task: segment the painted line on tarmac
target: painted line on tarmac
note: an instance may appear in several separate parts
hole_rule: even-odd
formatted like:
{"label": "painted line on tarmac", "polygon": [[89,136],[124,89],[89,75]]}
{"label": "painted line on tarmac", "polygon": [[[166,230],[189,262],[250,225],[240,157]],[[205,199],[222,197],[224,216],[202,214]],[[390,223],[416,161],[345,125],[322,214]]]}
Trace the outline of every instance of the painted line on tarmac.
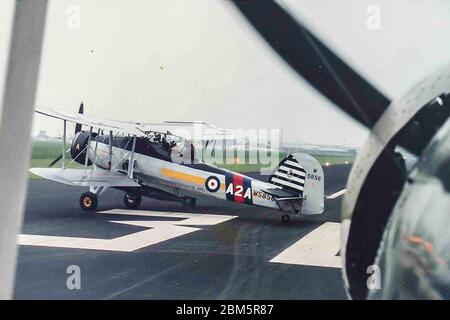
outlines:
{"label": "painted line on tarmac", "polygon": [[270,262],[277,263],[300,265],[325,267],[336,268],[341,268],[342,266],[341,257],[337,256],[340,249],[340,223],[326,222],[311,232],[270,260]]}
{"label": "painted line on tarmac", "polygon": [[224,215],[202,214],[195,214],[171,212],[158,212],[131,210],[111,210],[100,212],[102,214],[109,214],[131,216],[165,217],[170,218],[181,218],[184,220],[160,221],[153,221],[149,220],[141,221],[108,221],[110,222],[143,227],[148,229],[112,239],[104,239],[54,236],[22,234],[18,236],[18,245],[79,249],[100,250],[123,252],[130,252],[197,231],[203,229],[189,226],[211,226],[236,218],[236,216]]}

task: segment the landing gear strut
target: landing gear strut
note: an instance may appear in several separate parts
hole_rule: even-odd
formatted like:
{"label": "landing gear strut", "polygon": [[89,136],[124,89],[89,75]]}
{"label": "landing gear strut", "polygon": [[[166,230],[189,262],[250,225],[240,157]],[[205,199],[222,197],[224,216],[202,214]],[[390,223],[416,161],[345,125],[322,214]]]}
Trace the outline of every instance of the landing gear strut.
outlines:
{"label": "landing gear strut", "polygon": [[91,211],[96,209],[98,204],[97,196],[94,193],[90,192],[85,192],[87,193],[83,193],[80,198],[80,205],[82,209],[87,211]]}
{"label": "landing gear strut", "polygon": [[142,196],[140,195],[129,194],[125,194],[123,198],[123,202],[127,208],[131,209],[135,209],[136,208],[140,205],[142,200]]}
{"label": "landing gear strut", "polygon": [[283,223],[288,223],[290,220],[290,216],[288,214],[284,214],[286,215],[283,215],[281,219]]}

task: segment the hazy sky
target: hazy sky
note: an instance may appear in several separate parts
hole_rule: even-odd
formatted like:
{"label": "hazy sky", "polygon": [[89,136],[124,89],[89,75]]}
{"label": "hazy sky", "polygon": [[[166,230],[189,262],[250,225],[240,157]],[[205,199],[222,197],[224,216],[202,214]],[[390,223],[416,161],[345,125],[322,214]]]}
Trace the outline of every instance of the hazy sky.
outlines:
{"label": "hazy sky", "polygon": [[[127,0],[50,0],[38,92],[36,104],[62,110],[76,112],[80,101],[84,100],[86,113],[109,118],[150,122],[168,120],[201,120],[224,128],[283,128],[284,140],[290,142],[299,140],[314,143],[358,145],[364,141],[366,131],[342,114],[295,75],[267,46],[228,2],[217,0]],[[434,68],[450,60],[450,1],[442,0],[345,0],[291,0],[283,4],[297,14],[347,61],[368,78],[389,97],[396,97]],[[13,0],[0,0],[0,73],[5,73],[6,51]],[[62,126],[60,122],[36,116],[33,134],[42,128],[52,135],[60,134]],[[378,5],[381,11],[380,29],[370,30],[366,24],[369,15],[366,11],[370,5]],[[80,29],[76,28],[76,9],[80,8]]]}

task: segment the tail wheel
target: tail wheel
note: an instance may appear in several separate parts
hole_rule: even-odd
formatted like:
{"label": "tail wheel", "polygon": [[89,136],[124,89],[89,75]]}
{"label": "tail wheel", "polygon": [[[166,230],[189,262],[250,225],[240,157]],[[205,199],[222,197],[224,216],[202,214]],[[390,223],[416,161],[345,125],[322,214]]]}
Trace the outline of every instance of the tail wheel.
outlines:
{"label": "tail wheel", "polygon": [[83,193],[80,198],[80,205],[82,209],[87,211],[91,211],[96,209],[98,204],[97,196],[94,193],[90,192],[85,192],[87,193]]}
{"label": "tail wheel", "polygon": [[191,197],[184,197],[183,200],[183,206],[187,206],[192,208],[196,206],[196,199]]}
{"label": "tail wheel", "polygon": [[290,220],[290,216],[288,214],[284,214],[286,215],[283,215],[281,219],[283,223],[288,223]]}
{"label": "tail wheel", "polygon": [[132,209],[136,208],[140,205],[142,200],[142,196],[141,195],[137,195],[125,194],[123,198],[123,202],[127,208]]}

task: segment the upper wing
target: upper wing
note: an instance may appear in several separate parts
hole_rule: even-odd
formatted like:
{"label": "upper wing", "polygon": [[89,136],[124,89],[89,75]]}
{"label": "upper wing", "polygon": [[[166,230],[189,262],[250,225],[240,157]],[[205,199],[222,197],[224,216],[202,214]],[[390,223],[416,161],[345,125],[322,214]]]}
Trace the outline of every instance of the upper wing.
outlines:
{"label": "upper wing", "polygon": [[53,110],[49,108],[40,107],[36,107],[35,111],[40,114],[59,119],[81,124],[84,125],[97,128],[104,130],[108,130],[116,132],[124,132],[129,134],[134,135],[140,136],[144,134],[138,123],[125,122],[106,119],[90,116],[82,114],[73,114],[60,111]]}
{"label": "upper wing", "polygon": [[100,169],[96,170],[90,169],[70,169],[48,168],[31,168],[30,171],[31,172],[46,179],[74,186],[86,186],[125,187],[139,187],[140,185],[135,181],[131,179],[124,174],[117,172],[104,170]]}
{"label": "upper wing", "polygon": [[181,137],[193,141],[201,141],[225,139],[226,138],[230,139],[234,137],[234,133],[229,130],[221,128],[208,124],[204,122],[195,121],[191,122],[177,121],[166,121],[161,123],[142,123],[141,128],[146,131],[170,133],[171,135]]}
{"label": "upper wing", "polygon": [[195,141],[204,141],[218,139],[224,139],[226,136],[230,138],[231,133],[225,129],[223,129],[201,122],[182,122],[168,121],[160,123],[141,123],[137,122],[112,120],[88,115],[75,113],[75,114],[59,111],[44,107],[36,107],[35,111],[40,114],[58,119],[69,121],[74,123],[78,123],[86,126],[98,128],[102,130],[108,130],[116,132],[123,132],[132,135],[143,136],[149,133],[156,133],[165,134],[184,139]]}

